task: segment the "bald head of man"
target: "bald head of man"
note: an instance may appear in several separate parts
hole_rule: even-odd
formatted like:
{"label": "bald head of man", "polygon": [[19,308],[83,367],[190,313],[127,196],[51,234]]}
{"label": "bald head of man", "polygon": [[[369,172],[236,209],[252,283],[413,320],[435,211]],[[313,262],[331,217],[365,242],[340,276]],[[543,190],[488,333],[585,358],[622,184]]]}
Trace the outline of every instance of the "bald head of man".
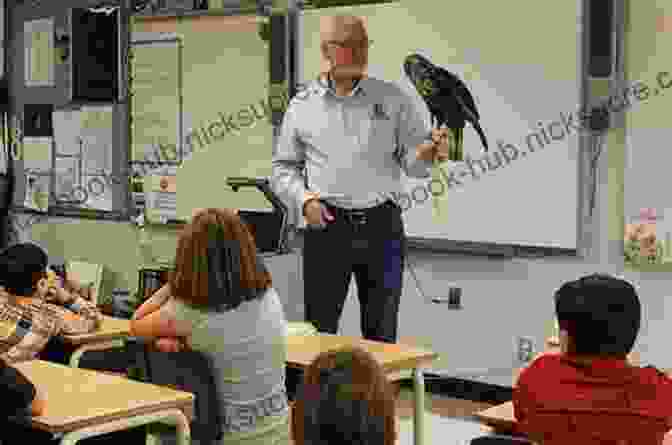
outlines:
{"label": "bald head of man", "polygon": [[334,80],[350,79],[362,76],[366,70],[368,63],[368,50],[369,44],[368,35],[364,21],[361,17],[350,15],[338,15],[336,16],[322,16],[320,22],[320,35],[323,73],[330,73]]}

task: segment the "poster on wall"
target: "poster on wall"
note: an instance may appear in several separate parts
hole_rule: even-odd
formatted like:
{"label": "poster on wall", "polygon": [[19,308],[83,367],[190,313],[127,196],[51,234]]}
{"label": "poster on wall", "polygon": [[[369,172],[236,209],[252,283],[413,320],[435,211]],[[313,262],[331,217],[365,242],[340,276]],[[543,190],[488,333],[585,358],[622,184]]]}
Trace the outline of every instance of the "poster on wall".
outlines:
{"label": "poster on wall", "polygon": [[636,216],[626,223],[624,238],[624,256],[626,266],[635,267],[672,263],[672,255],[671,235],[668,226],[672,217],[671,209],[665,209],[666,218],[660,215],[655,208],[642,208]]}

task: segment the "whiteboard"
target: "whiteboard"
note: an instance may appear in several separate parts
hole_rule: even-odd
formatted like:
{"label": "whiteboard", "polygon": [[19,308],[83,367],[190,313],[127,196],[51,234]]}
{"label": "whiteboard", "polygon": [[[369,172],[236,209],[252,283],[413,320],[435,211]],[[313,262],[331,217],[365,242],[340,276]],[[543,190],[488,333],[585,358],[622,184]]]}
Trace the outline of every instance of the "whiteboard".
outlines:
{"label": "whiteboard", "polygon": [[[474,97],[490,147],[489,153],[484,153],[478,135],[468,123],[464,131],[464,153],[472,162],[445,163],[442,167],[449,179],[451,173],[460,183],[448,188],[446,198],[447,219],[440,223],[434,219],[431,200],[423,201],[430,180],[403,179],[405,191],[417,197],[413,204],[407,205],[401,200],[408,238],[576,249],[578,233],[578,130],[565,131],[561,116],[576,115],[580,107],[582,0],[556,2],[526,0],[514,3],[479,0],[455,3],[426,0],[406,0],[399,3],[302,11],[299,25],[299,83],[315,79],[320,67],[319,15],[350,13],[364,17],[373,44],[369,52],[369,76],[397,83],[412,99],[430,126],[429,114],[423,102],[403,73],[402,62],[407,55],[417,52],[463,79]],[[499,144],[518,147],[520,154],[508,163],[499,153]],[[434,186],[431,191],[438,194],[441,188]],[[545,128],[546,138],[539,128]]]}

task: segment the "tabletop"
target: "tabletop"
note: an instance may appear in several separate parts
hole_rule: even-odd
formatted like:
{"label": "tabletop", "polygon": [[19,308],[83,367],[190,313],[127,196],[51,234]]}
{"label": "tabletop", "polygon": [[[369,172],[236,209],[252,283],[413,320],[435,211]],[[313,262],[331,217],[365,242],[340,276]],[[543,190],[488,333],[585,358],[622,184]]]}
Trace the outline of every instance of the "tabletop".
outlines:
{"label": "tabletop", "polygon": [[316,335],[306,336],[288,336],[287,366],[298,368],[307,368],[319,354],[323,352],[350,346],[358,346],[372,354],[377,361],[381,364],[386,372],[399,371],[416,368],[429,363],[438,358],[438,354],[433,352],[406,345],[378,342],[366,340],[359,337],[334,335],[321,333]]}
{"label": "tabletop", "polygon": [[104,422],[117,420],[167,409],[181,409],[189,421],[193,418],[194,400],[193,394],[164,387],[100,373],[95,371],[69,367],[40,360],[32,360],[12,365],[28,378],[42,394],[45,401],[44,415],[31,418],[31,427],[53,433],[64,433]]}
{"label": "tabletop", "polygon": [[96,331],[85,334],[63,336],[64,342],[71,345],[79,345],[87,343],[103,341],[124,337],[130,335],[130,320],[112,317],[103,315],[103,320],[101,325]]}

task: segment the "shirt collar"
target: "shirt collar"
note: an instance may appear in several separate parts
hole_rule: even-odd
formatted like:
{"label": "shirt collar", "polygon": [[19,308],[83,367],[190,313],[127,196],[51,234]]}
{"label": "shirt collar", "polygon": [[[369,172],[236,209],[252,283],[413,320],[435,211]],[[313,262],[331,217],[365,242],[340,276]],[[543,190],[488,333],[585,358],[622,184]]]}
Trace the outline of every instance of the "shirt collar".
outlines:
{"label": "shirt collar", "polygon": [[[612,358],[594,358],[590,360],[589,367],[597,371],[609,371],[622,370],[632,368],[632,364],[631,366],[626,359]],[[575,357],[568,354],[566,354],[561,357],[566,361],[575,364],[581,365],[583,363]]]}
{"label": "shirt collar", "polygon": [[[328,92],[334,95],[336,95],[335,91],[333,87],[331,79],[328,74],[319,76],[317,81],[318,87],[318,92],[320,96],[324,96]],[[366,77],[364,76],[356,79],[353,89],[348,97],[353,97],[359,94],[366,95]]]}

